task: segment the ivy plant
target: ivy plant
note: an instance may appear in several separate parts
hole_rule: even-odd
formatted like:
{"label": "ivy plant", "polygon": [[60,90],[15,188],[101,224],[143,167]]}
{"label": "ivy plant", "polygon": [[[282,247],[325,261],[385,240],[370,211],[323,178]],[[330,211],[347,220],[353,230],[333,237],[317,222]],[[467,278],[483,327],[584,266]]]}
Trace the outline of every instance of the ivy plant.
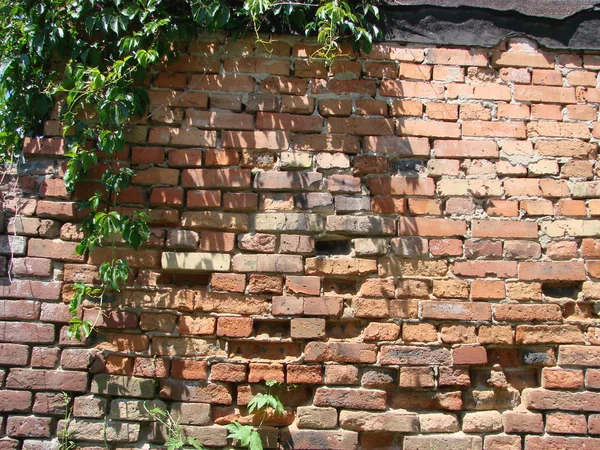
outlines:
{"label": "ivy plant", "polygon": [[[25,137],[43,135],[45,121],[52,117],[58,118],[66,142],[68,162],[64,179],[68,192],[73,193],[80,182],[88,178],[92,170],[101,160],[108,161],[108,169],[100,181],[101,187],[83,206],[91,211],[81,226],[86,236],[77,250],[81,255],[100,245],[114,246],[125,244],[137,250],[149,236],[145,217],[140,211],[129,217],[119,214],[115,200],[131,180],[132,171],[111,163],[125,147],[128,128],[143,118],[147,110],[148,98],[143,82],[153,67],[173,59],[181,47],[204,31],[226,30],[236,37],[252,29],[258,40],[264,42],[260,36],[271,31],[315,36],[321,46],[312,56],[329,61],[342,54],[341,42],[348,39],[355,49],[369,52],[373,43],[381,34],[377,26],[379,12],[374,1],[320,0],[0,0],[0,25],[4,31],[0,44],[0,159],[8,164],[18,161]],[[74,314],[70,329],[72,335],[80,338],[89,335],[95,325],[77,317],[77,312],[85,298],[102,299],[109,292],[118,291],[128,278],[129,268],[125,260],[114,259],[100,265],[100,287],[76,284],[70,311]]]}

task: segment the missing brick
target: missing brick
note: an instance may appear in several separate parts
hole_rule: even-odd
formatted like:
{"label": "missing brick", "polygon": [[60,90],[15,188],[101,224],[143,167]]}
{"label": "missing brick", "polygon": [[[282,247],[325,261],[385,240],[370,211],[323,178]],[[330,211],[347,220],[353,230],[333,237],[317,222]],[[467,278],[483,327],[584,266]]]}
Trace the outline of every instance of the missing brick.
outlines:
{"label": "missing brick", "polygon": [[254,320],[254,335],[258,338],[289,338],[290,334],[290,321],[259,320]]}
{"label": "missing brick", "polygon": [[547,298],[554,299],[571,299],[576,300],[578,296],[582,289],[582,283],[544,283],[542,286],[542,291],[543,295]]}
{"label": "missing brick", "polygon": [[315,249],[318,255],[347,255],[350,253],[351,245],[351,241],[345,239],[337,240],[333,240],[330,239],[326,240],[319,240],[315,242]]}
{"label": "missing brick", "polygon": [[195,273],[193,274],[172,274],[172,278],[173,284],[179,287],[187,287],[191,288],[208,287],[210,279],[210,274],[201,274]]}

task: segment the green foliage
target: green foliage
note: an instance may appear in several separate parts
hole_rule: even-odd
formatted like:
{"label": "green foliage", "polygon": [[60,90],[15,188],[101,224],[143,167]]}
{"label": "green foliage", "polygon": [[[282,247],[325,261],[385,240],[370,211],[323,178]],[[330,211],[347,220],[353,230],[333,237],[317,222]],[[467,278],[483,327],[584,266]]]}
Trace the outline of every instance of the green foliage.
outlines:
{"label": "green foliage", "polygon": [[278,413],[282,413],[285,411],[282,403],[280,399],[276,396],[272,394],[268,393],[258,393],[249,401],[248,406],[248,410],[251,414],[255,411],[259,411],[265,408],[270,408]]}
{"label": "green foliage", "polygon": [[166,436],[165,445],[168,450],[178,450],[190,446],[197,450],[203,450],[204,447],[194,438],[187,437],[183,429],[178,422],[169,411],[162,410],[161,408],[152,408],[154,409],[146,410],[152,419],[163,425],[166,432]]}
{"label": "green foliage", "polygon": [[[248,411],[252,413],[261,411],[265,413],[262,418],[260,423],[257,428],[260,428],[266,416],[266,412],[270,409],[276,414],[285,414],[285,409],[280,399],[277,395],[271,393],[271,387],[280,386],[283,384],[273,380],[267,380],[265,383],[267,387],[267,393],[259,393],[252,397],[248,404]],[[241,445],[246,447],[250,450],[263,450],[262,441],[260,435],[255,427],[248,425],[243,425],[237,422],[234,422],[225,426],[229,432],[228,438],[239,440]]]}
{"label": "green foliage", "polygon": [[229,432],[228,438],[235,439],[239,440],[241,445],[248,448],[250,450],[263,450],[262,441],[260,435],[252,426],[246,425],[242,425],[238,422],[234,422],[225,426]]}
{"label": "green foliage", "polygon": [[70,405],[70,397],[66,392],[62,392],[63,397],[66,407],[64,421],[65,424],[63,429],[58,432],[58,437],[59,441],[58,446],[58,450],[73,450],[77,449],[77,444],[71,439],[75,431],[69,430],[69,425],[72,418],[72,409]]}
{"label": "green foliage", "polygon": [[[91,169],[102,159],[113,160],[125,147],[127,131],[147,112],[148,97],[142,83],[153,66],[167,62],[176,56],[177,43],[187,43],[202,31],[228,30],[236,37],[251,29],[260,42],[259,32],[275,31],[314,35],[322,46],[313,56],[329,61],[342,54],[341,41],[348,38],[355,48],[369,51],[373,42],[380,34],[376,24],[379,12],[373,2],[342,0],[243,0],[0,0],[0,26],[4,32],[0,44],[0,161],[12,162],[21,150],[25,136],[42,136],[44,121],[52,116],[58,118],[68,145],[68,162],[64,178],[67,190],[72,193],[80,181],[87,179]],[[79,255],[91,251],[97,246],[125,244],[137,250],[147,239],[149,234],[145,213],[137,212],[131,217],[123,216],[116,207],[118,194],[131,183],[133,172],[129,169],[112,167],[110,163],[101,180],[103,192],[97,192],[83,206],[91,210],[81,226],[86,236],[77,248]],[[106,292],[117,291],[126,282],[129,268],[126,261],[113,258],[100,266],[100,288],[77,284],[70,308],[74,316],[70,326],[70,334],[78,338],[87,337],[95,325],[79,319],[76,315],[85,299],[98,299],[101,305]],[[257,405],[263,402],[269,400],[257,399]]]}
{"label": "green foliage", "polygon": [[306,34],[316,33],[318,42],[323,46],[316,52],[315,56],[330,60],[343,53],[339,43],[343,38],[352,37],[354,50],[360,49],[368,53],[372,49],[373,39],[380,37],[380,31],[373,21],[378,19],[379,15],[378,9],[375,5],[364,2],[355,6],[344,0],[327,0],[320,5],[316,12],[314,20],[306,24]]}

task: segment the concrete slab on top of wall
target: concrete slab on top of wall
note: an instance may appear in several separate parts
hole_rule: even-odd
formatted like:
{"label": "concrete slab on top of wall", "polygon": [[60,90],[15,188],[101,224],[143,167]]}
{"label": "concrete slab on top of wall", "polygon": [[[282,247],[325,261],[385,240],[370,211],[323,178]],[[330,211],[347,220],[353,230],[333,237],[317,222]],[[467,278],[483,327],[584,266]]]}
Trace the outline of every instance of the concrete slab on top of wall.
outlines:
{"label": "concrete slab on top of wall", "polygon": [[401,0],[386,2],[387,6],[382,7],[382,15],[385,40],[433,44],[492,47],[511,37],[519,36],[533,39],[548,48],[578,50],[600,50],[600,12],[596,6],[598,2],[584,1],[498,1],[494,0],[476,1],[442,0],[434,1]]}

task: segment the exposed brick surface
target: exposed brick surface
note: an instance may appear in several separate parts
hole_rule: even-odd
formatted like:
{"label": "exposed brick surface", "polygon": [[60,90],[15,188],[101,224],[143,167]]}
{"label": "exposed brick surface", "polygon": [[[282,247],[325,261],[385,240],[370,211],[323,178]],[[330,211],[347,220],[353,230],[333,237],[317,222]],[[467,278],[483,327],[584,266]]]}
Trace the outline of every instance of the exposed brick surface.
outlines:
{"label": "exposed brick surface", "polygon": [[[273,388],[287,408],[282,418],[266,414],[261,433],[268,448],[331,449],[565,450],[600,447],[600,329],[598,323],[600,292],[600,185],[598,161],[599,55],[543,51],[534,43],[516,38],[491,49],[376,43],[370,55],[351,52],[329,66],[310,58],[316,49],[313,43],[280,35],[264,48],[247,37],[233,41],[221,35],[189,43],[185,53],[147,79],[153,117],[130,134],[131,146],[114,158],[135,171],[134,183],[119,199],[123,213],[147,209],[153,236],[138,252],[119,247],[114,254],[129,261],[132,276],[102,316],[93,302],[85,300],[80,316],[95,321],[99,331],[85,343],[67,338],[68,304],[75,282],[98,284],[98,265],[112,257],[109,246],[100,246],[89,255],[76,255],[83,215],[78,202],[96,189],[96,181],[87,181],[70,198],[62,179],[68,142],[58,137],[58,121],[47,122],[48,137],[26,138],[17,199],[6,197],[0,230],[0,449],[52,450],[68,403],[73,406],[72,438],[91,450],[102,446],[104,435],[118,450],[164,444],[160,429],[149,423],[145,403],[170,409],[190,435],[209,448],[231,445],[222,424],[237,420],[258,426],[261,413],[245,416],[251,396],[264,391],[267,379],[287,384]],[[91,175],[96,176],[112,162],[103,162]]]}

